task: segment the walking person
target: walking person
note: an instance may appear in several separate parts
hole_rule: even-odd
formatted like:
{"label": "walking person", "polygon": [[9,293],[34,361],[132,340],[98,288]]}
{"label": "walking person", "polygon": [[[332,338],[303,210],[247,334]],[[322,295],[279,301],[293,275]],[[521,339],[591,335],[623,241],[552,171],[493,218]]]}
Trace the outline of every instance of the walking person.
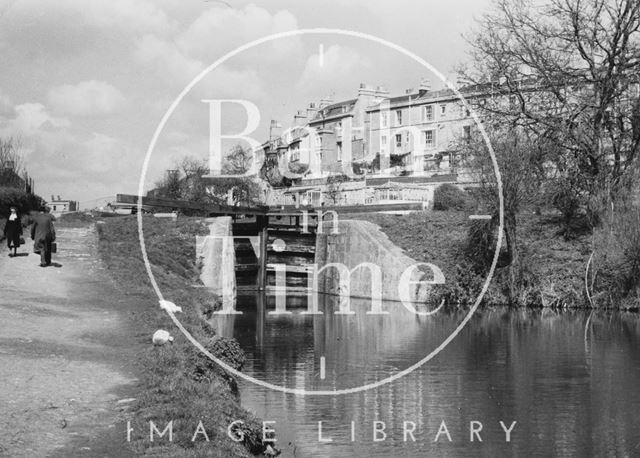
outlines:
{"label": "walking person", "polygon": [[34,219],[31,230],[31,237],[34,242],[34,252],[40,254],[41,258],[40,266],[45,267],[51,265],[52,244],[56,238],[54,225],[55,217],[49,213],[50,211],[49,207],[45,207],[44,211],[35,216]]}
{"label": "walking person", "polygon": [[[7,244],[9,249],[9,257],[15,257],[17,254],[17,248],[20,246],[23,232],[21,218],[18,216],[16,207],[10,207],[10,214],[6,222],[4,229],[4,236],[7,240]],[[11,251],[13,248],[13,254]]]}

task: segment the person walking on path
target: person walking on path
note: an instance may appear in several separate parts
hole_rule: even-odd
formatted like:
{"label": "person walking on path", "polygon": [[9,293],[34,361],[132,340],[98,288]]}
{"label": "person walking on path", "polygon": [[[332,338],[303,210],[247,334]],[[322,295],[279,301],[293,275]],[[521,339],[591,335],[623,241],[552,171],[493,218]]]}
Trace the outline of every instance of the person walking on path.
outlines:
{"label": "person walking on path", "polygon": [[31,230],[31,237],[34,242],[34,252],[40,254],[41,259],[40,267],[45,267],[51,265],[52,244],[56,238],[54,225],[55,217],[49,213],[49,207],[45,207],[44,211],[35,216],[34,219]]}
{"label": "person walking on path", "polygon": [[[7,240],[7,244],[9,249],[9,256],[13,257],[17,255],[17,249],[20,245],[23,232],[21,218],[18,216],[16,207],[10,207],[10,214],[6,222],[4,229],[4,236]],[[13,254],[11,251],[13,248]]]}

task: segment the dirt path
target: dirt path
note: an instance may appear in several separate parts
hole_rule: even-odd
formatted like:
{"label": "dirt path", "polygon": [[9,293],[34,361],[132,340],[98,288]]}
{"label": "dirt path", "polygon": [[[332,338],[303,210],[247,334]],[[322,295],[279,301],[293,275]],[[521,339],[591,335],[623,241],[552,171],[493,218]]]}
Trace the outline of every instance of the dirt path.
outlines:
{"label": "dirt path", "polygon": [[136,335],[128,319],[135,309],[132,296],[126,296],[108,277],[97,258],[94,230],[87,228],[75,229],[57,228],[59,253],[53,255],[54,267],[39,268],[39,256],[33,253],[31,241],[21,248],[23,256],[9,259],[5,244],[0,251],[0,456],[22,457],[61,456],[130,456],[131,452],[127,449],[125,420],[128,402],[117,402],[135,395],[135,372],[132,366],[132,351],[150,337]]}

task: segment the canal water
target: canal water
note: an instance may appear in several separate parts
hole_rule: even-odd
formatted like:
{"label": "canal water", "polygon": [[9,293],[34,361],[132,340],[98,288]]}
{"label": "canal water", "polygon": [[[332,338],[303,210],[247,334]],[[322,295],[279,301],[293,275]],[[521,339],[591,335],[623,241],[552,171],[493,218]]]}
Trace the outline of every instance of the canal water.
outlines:
{"label": "canal water", "polygon": [[[546,456],[640,456],[640,317],[631,313],[596,312],[576,311],[565,312],[498,309],[480,310],[444,349],[419,368],[399,379],[365,391],[331,396],[285,394],[241,380],[240,391],[243,405],[265,421],[276,431],[277,444],[285,456],[315,457],[384,456]],[[389,315],[371,315],[366,301],[351,299],[352,315],[336,315],[336,299],[328,296],[319,301],[323,315],[303,315],[304,304],[288,304],[289,315],[272,315],[261,298],[241,297],[236,308],[244,314],[214,318],[221,334],[237,338],[249,358],[242,372],[271,384],[310,391],[352,389],[381,381],[417,363],[437,348],[457,327],[466,314],[440,311],[432,316],[418,316],[397,303],[383,304]],[[509,442],[505,431],[511,428]]]}

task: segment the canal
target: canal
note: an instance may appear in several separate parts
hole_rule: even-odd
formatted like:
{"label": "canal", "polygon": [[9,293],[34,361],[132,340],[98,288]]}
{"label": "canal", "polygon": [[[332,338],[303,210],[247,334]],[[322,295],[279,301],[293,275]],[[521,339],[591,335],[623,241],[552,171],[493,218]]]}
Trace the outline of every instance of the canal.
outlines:
{"label": "canal", "polygon": [[[640,456],[640,318],[633,313],[595,312],[589,320],[589,311],[511,310],[498,308],[477,312],[450,344],[424,365],[398,380],[364,391],[333,396],[304,396],[281,393],[241,380],[240,389],[243,406],[269,422],[284,456],[319,457],[369,456]],[[335,297],[324,296],[320,302],[323,315],[302,315],[305,305],[291,300],[289,315],[269,315],[259,297],[239,297],[237,309],[244,314],[214,318],[221,334],[238,339],[249,359],[242,372],[270,383],[303,390],[342,390],[380,381],[414,364],[440,345],[464,317],[464,312],[441,312],[429,317],[418,317],[397,303],[384,304],[389,315],[370,315],[366,301],[352,299],[353,315],[336,315]],[[322,372],[320,358],[325,359]]]}

